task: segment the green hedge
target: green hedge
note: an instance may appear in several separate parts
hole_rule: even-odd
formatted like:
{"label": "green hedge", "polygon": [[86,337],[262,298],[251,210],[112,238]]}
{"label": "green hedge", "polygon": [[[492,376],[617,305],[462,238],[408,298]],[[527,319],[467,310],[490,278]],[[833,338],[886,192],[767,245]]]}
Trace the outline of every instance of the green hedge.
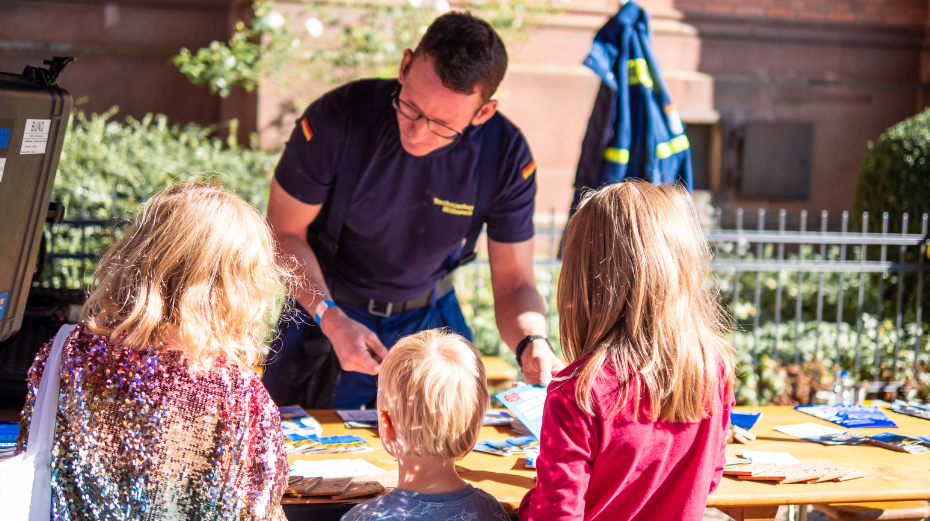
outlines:
{"label": "green hedge", "polygon": [[855,190],[854,209],[856,219],[860,219],[863,211],[870,212],[870,231],[880,231],[882,212],[889,212],[891,232],[900,232],[903,213],[909,213],[913,231],[919,230],[920,215],[930,212],[930,107],[922,112],[891,127],[874,142],[869,143],[869,154],[860,167]]}
{"label": "green hedge", "polygon": [[[88,114],[76,109],[69,123],[53,191],[55,200],[66,204],[66,219],[80,218],[109,220],[114,217],[119,220],[131,219],[140,204],[148,197],[178,180],[217,178],[227,187],[264,212],[271,172],[277,161],[277,155],[241,145],[235,140],[237,122],[205,127],[190,123],[185,125],[170,124],[166,116],[149,114],[140,120],[127,116],[122,122],[115,119],[118,109],[114,107],[102,114]],[[50,251],[58,253],[102,253],[120,231],[120,226],[101,226],[82,228],[66,225],[56,225],[46,230]],[[73,260],[60,260],[53,262],[38,284],[47,287],[82,288],[90,281],[94,266],[92,262]],[[229,130],[230,139],[223,140],[215,136],[222,130]]]}

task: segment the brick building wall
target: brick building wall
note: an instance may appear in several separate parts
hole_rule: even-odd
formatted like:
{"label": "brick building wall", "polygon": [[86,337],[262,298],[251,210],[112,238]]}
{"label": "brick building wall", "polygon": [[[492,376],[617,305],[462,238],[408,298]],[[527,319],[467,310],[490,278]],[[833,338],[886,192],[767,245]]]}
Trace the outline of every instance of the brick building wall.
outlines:
{"label": "brick building wall", "polygon": [[[841,211],[850,208],[856,172],[868,146],[884,129],[930,103],[930,0],[641,0],[651,15],[655,49],[675,102],[687,123],[715,128],[711,165],[706,165],[713,179],[714,203],[727,208],[744,205],[751,212],[755,207]],[[165,113],[176,122],[193,121],[205,124],[238,117],[242,134],[258,129],[264,147],[274,148],[284,140],[302,107],[289,106],[266,90],[252,96],[239,91],[226,100],[209,94],[206,88],[191,85],[168,61],[182,46],[194,49],[228,37],[235,20],[248,11],[248,0],[0,0],[0,71],[15,72],[55,55],[75,55],[79,59],[66,70],[62,82],[78,98],[87,96],[86,110],[102,111],[117,103],[123,114]],[[500,92],[501,110],[523,129],[537,158],[540,190],[537,207],[541,213],[567,213],[580,146],[599,80],[581,64],[597,29],[618,9],[617,0],[572,0],[561,15],[549,17],[521,43],[510,46],[511,65]],[[808,197],[801,199],[744,195],[740,137],[746,125],[761,122],[802,122],[813,128]]]}
{"label": "brick building wall", "polygon": [[927,11],[927,3],[923,0],[718,0],[681,0],[675,2],[675,6],[683,12],[742,17],[764,17],[768,19],[873,24],[913,26],[923,26]]}
{"label": "brick building wall", "polygon": [[128,114],[138,118],[149,112],[167,114],[172,121],[209,124],[237,117],[242,119],[243,137],[255,126],[255,97],[241,92],[225,100],[210,94],[206,88],[192,85],[168,60],[183,47],[196,49],[216,40],[227,40],[236,18],[251,3],[238,0],[92,0],[75,1],[54,0],[0,0],[0,71],[19,74],[26,65],[42,66],[42,61],[53,56],[75,56],[78,60],[69,65],[61,78],[61,85],[70,91],[75,99],[87,98],[81,109],[100,113],[117,104],[120,108],[119,120]]}

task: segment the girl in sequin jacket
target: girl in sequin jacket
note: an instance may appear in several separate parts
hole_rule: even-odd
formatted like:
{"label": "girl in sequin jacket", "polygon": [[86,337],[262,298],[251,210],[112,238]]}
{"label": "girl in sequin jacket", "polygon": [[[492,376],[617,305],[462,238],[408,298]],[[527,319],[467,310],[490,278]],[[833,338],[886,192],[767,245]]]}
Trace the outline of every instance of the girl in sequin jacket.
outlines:
{"label": "girl in sequin jacket", "polygon": [[[266,320],[277,288],[293,279],[276,253],[270,231],[257,210],[220,186],[207,183],[182,183],[167,189],[143,206],[133,227],[106,252],[95,275],[89,299],[82,309],[82,321],[66,342],[61,362],[61,383],[55,440],[52,452],[52,518],[68,520],[255,519],[285,520],[280,504],[288,473],[278,412],[252,368],[260,362]],[[28,375],[29,395],[23,412],[17,451],[25,450],[35,397],[50,350],[51,341],[40,350]]]}

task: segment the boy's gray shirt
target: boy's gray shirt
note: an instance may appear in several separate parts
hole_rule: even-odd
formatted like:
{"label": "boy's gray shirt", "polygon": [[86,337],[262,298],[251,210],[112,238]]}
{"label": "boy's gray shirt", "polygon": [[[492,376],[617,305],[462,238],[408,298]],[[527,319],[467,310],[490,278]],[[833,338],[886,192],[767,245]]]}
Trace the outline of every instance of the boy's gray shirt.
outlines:
{"label": "boy's gray shirt", "polygon": [[462,490],[440,494],[422,494],[398,488],[383,496],[369,500],[354,507],[342,517],[341,521],[478,521],[509,521],[510,518],[500,503],[491,494],[467,484]]}

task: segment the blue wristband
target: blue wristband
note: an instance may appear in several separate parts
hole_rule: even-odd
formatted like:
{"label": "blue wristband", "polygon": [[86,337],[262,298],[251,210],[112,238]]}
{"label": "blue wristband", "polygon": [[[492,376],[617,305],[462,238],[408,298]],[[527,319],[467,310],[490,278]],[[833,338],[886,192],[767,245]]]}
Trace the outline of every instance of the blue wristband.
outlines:
{"label": "blue wristband", "polygon": [[[334,301],[330,300],[325,300],[321,303],[326,305],[326,308],[324,310],[332,307],[336,307],[336,303]],[[321,324],[321,314],[319,313],[315,313],[315,318],[318,326],[322,325]],[[319,305],[316,307],[319,308]]]}

